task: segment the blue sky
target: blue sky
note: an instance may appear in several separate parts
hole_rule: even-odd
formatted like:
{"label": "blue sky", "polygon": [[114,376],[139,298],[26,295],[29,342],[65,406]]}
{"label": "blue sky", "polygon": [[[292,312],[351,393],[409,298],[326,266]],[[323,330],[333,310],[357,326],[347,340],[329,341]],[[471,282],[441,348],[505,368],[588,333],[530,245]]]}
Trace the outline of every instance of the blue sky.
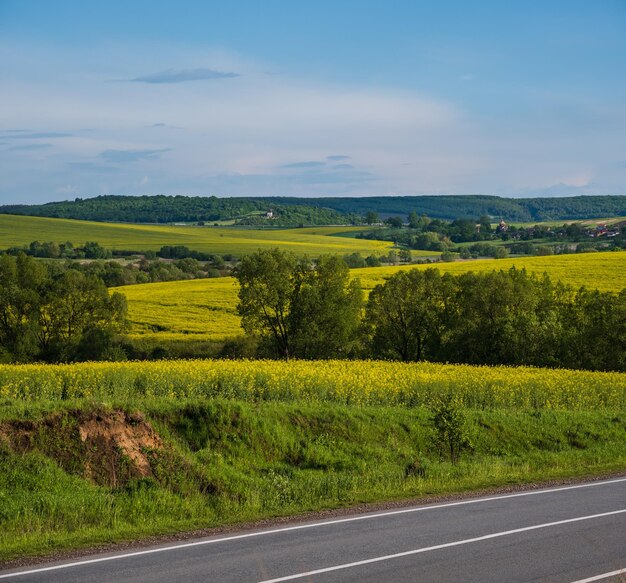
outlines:
{"label": "blue sky", "polygon": [[40,202],[106,194],[273,195],[309,196],[476,193],[516,196],[626,193],[626,1],[426,2],[413,1],[213,2],[0,0],[0,204]]}

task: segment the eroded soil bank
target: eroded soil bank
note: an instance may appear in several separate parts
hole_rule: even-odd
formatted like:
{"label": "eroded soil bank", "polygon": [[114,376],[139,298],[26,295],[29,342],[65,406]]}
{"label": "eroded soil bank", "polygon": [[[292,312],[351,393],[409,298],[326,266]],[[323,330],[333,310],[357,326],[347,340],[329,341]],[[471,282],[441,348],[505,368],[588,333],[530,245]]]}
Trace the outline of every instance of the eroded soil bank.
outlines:
{"label": "eroded soil bank", "polygon": [[0,420],[0,561],[50,554],[70,549],[193,532],[279,517],[357,506],[366,503],[434,497],[487,488],[510,488],[523,484],[626,470],[626,415],[610,411],[462,410],[457,444],[451,448],[450,437],[437,428],[432,411],[425,408],[363,407],[297,403],[251,403],[226,400],[181,401],[165,399],[120,406],[80,402],[3,411]]}

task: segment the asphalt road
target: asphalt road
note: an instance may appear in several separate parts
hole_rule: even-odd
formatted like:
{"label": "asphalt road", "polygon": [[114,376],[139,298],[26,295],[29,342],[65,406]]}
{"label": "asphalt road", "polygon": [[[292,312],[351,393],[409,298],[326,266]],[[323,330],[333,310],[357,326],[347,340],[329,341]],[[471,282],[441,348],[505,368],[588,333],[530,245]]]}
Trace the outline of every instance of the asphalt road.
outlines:
{"label": "asphalt road", "polygon": [[0,579],[24,582],[173,582],[177,581],[254,582],[302,581],[321,582],[469,582],[494,583],[515,582],[578,583],[626,581],[626,478],[444,503],[246,532],[224,537],[215,537],[120,554],[98,555],[73,561],[0,573]]}

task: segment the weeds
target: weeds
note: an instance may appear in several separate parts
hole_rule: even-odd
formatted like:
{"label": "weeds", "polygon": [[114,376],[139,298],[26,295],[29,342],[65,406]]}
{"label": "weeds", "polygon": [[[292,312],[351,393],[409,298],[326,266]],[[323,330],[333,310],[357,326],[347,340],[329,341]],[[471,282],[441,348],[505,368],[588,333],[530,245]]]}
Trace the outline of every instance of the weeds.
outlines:
{"label": "weeds", "polygon": [[[537,417],[532,410],[475,410],[461,407],[452,397],[428,408],[353,406],[318,403],[249,402],[226,400],[147,399],[104,406],[87,402],[5,407],[0,424],[0,560],[20,555],[47,553],[58,549],[234,523],[266,517],[372,501],[388,500],[613,470],[626,468],[626,419],[612,411],[548,411]],[[148,465],[141,474],[129,471],[128,440],[117,442],[107,463],[79,439],[75,430],[64,433],[66,444],[46,445],[45,434],[64,426],[70,428],[99,416],[102,420],[117,419],[120,436],[152,436],[150,426],[159,437],[134,452],[134,464],[140,452]],[[39,436],[20,451],[10,437],[14,427],[26,428]],[[472,455],[466,455],[468,439],[471,435]]]}
{"label": "weeds", "polygon": [[434,427],[434,437],[435,443],[441,454],[446,455],[453,464],[458,463],[461,453],[472,448],[470,440],[467,434],[465,417],[460,400],[450,393],[448,393],[436,398],[430,406],[430,410],[432,414],[431,420]]}

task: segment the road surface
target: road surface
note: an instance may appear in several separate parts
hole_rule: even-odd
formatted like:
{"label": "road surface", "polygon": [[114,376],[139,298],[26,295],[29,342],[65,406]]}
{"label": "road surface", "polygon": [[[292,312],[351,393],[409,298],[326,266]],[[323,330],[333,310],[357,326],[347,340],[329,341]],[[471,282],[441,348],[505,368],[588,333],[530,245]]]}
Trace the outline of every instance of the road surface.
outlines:
{"label": "road surface", "polygon": [[278,583],[282,581],[333,582],[462,582],[499,583],[510,582],[581,583],[626,581],[626,478],[609,480],[392,510],[213,537],[117,554],[97,555],[63,563],[41,565],[0,573],[0,580],[27,582],[159,582],[193,581]]}

